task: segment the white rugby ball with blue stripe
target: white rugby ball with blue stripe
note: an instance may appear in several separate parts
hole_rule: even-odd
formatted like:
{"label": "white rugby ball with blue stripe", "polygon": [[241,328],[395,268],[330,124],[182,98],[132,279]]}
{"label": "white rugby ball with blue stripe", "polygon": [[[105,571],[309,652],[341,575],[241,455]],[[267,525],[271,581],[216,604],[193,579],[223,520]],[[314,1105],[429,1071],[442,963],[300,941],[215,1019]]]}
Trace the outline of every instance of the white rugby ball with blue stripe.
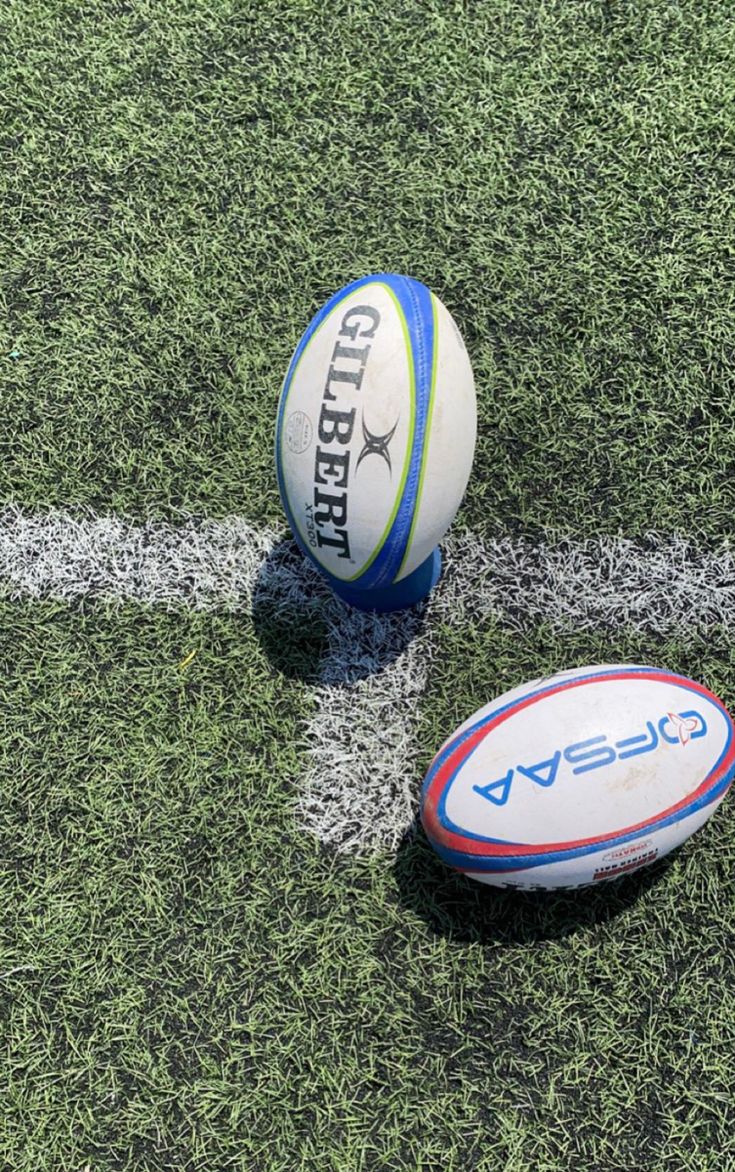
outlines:
{"label": "white rugby ball with blue stripe", "polygon": [[431,844],[450,866],[485,884],[522,889],[572,887],[597,883],[637,870],[670,852],[703,825],[721,803],[735,773],[735,742],[732,718],[720,699],[692,679],[648,666],[603,665],[577,669],[529,683],[504,694],[470,718],[442,745],[427,774],[422,791],[421,820]]}
{"label": "white rugby ball with blue stripe", "polygon": [[276,429],[276,463],[281,497],[293,534],[302,550],[328,578],[335,592],[350,604],[366,609],[393,610],[414,604],[432,588],[441,572],[438,545],[458,511],[471,471],[476,435],[476,403],[472,368],[462,337],[448,310],[424,284],[407,276],[380,274],[355,281],[335,294],[312,319],[293,355],[281,392]]}

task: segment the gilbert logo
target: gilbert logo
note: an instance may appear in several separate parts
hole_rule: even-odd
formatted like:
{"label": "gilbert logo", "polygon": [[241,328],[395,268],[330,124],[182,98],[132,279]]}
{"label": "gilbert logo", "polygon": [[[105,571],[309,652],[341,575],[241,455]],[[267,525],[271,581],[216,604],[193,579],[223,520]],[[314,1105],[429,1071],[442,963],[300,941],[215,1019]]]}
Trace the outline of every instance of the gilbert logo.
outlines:
{"label": "gilbert logo", "polygon": [[362,421],[362,430],[365,443],[356,462],[355,471],[359,468],[364,459],[371,455],[375,455],[383,458],[387,464],[392,476],[392,466],[390,454],[388,448],[397,428],[399,420],[398,419],[390,431],[381,436],[371,433],[365,423],[363,414]]}
{"label": "gilbert logo", "polygon": [[[348,520],[348,494],[351,474],[357,466],[351,469],[352,441],[362,384],[373,343],[381,323],[381,314],[374,306],[364,303],[350,306],[342,317],[322,394],[322,401],[317,427],[318,442],[315,453],[313,501],[305,503],[305,522],[308,542],[314,548],[330,547],[340,559],[351,559]],[[379,455],[391,464],[388,445],[395,429],[384,436],[375,436],[367,430],[363,421],[364,447],[356,464],[371,454]]]}

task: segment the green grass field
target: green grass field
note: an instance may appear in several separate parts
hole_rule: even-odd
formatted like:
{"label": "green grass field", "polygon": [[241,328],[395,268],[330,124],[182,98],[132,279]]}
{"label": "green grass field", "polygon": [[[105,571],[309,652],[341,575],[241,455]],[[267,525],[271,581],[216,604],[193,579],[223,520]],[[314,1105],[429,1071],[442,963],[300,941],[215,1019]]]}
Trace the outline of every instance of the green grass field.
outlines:
{"label": "green grass field", "polygon": [[[707,551],[730,541],[735,497],[735,185],[735,46],[731,6],[722,0],[493,0],[352,2],[7,0],[0,14],[0,68],[6,113],[0,128],[0,506],[118,513],[136,523],[235,516],[286,533],[271,460],[275,407],[289,356],[313,312],[343,283],[374,270],[406,272],[426,282],[452,311],[466,338],[478,382],[479,434],[475,469],[456,527],[482,538],[686,535]],[[735,955],[733,949],[735,830],[728,803],[690,844],[640,878],[554,898],[497,894],[450,875],[418,834],[393,851],[335,852],[298,826],[294,813],[324,632],[318,614],[254,620],[248,609],[167,607],[125,600],[17,598],[0,586],[0,1016],[2,1031],[0,1166],[19,1172],[490,1170],[513,1172],[727,1172],[735,1167]],[[479,705],[522,680],[581,663],[641,659],[695,676],[735,705],[735,639],[728,621],[665,636],[616,624],[594,633],[536,624],[519,634],[500,619],[470,616],[464,625],[437,625],[420,718],[414,787],[442,739]]]}

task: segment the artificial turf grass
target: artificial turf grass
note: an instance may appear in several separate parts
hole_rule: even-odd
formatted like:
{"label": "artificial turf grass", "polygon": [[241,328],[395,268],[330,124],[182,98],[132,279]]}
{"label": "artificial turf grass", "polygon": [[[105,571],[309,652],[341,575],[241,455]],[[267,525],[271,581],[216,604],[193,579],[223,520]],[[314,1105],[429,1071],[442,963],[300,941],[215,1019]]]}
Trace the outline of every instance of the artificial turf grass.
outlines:
{"label": "artificial turf grass", "polygon": [[[38,603],[3,605],[3,707],[11,715],[2,744],[3,1027],[8,1056],[0,1153],[12,1167],[216,1167],[400,1169],[438,1161],[448,1168],[563,1168],[573,1159],[603,1168],[707,1167],[708,1151],[729,1152],[732,1008],[731,906],[733,838],[727,808],[667,865],[603,890],[544,898],[493,893],[450,874],[420,837],[409,838],[395,858],[352,859],[325,851],[293,825],[299,773],[299,725],[309,701],[296,674],[282,670],[243,616]],[[623,633],[562,639],[546,631],[505,632],[489,623],[469,632],[444,632],[425,705],[424,742],[471,706],[509,670],[545,669],[611,656],[707,667],[718,655],[700,639],[677,645]],[[471,635],[473,674],[466,672]]]}
{"label": "artificial turf grass", "polygon": [[[97,1167],[132,1167],[137,1155],[173,1160],[170,1166],[185,1167],[201,1145],[186,1118],[187,1086],[196,1093],[204,1119],[217,1092],[207,1086],[208,1073],[217,1085],[219,1056],[237,1068],[224,1099],[249,1111],[239,1068],[248,1058],[237,1038],[238,1016],[265,974],[251,971],[269,955],[255,943],[249,904],[259,889],[267,907],[271,898],[269,878],[285,822],[266,833],[262,857],[252,838],[261,820],[270,823],[268,789],[274,785],[290,807],[289,769],[295,767],[297,731],[284,712],[283,686],[269,688],[267,671],[251,677],[254,635],[234,617],[220,624],[188,614],[176,620],[134,609],[118,620],[53,606],[12,610],[13,646],[5,645],[4,700],[13,716],[3,742],[3,833],[6,970],[30,964],[15,976],[15,993],[5,1000],[13,1060],[8,1064],[4,1142],[7,1166],[78,1166],[84,1155]],[[199,653],[187,669],[177,668],[193,645]],[[239,977],[228,984],[227,975],[234,964]],[[69,1134],[69,1120],[77,1120],[76,1135]]]}
{"label": "artificial turf grass", "polygon": [[6,326],[3,397],[12,425],[13,458],[0,466],[0,499],[65,506],[82,503],[148,516],[240,512],[260,521],[280,517],[271,458],[273,418],[281,379],[298,336],[323,298],[354,276],[383,268],[408,272],[426,281],[444,299],[465,331],[478,378],[480,429],[477,464],[462,518],[474,527],[530,532],[699,531],[719,538],[730,531],[728,488],[734,462],[731,382],[733,293],[727,276],[730,255],[733,51],[726,5],[642,3],[613,11],[605,3],[457,5],[345,6],[223,3],[214,10],[191,0],[171,11],[156,4],[13,7],[4,17],[3,71],[13,113],[2,146],[9,162],[0,181]]}
{"label": "artificial turf grass", "polygon": [[[138,516],[238,512],[281,523],[271,463],[272,422],[280,378],[297,337],[320,301],[351,277],[383,267],[413,273],[437,291],[463,326],[478,377],[480,441],[463,519],[481,533],[677,531],[718,540],[730,534],[732,295],[729,285],[732,47],[726,5],[527,4],[326,7],[281,5],[30,5],[3,13],[2,71],[14,117],[2,139],[2,289],[7,320],[0,498],[35,506],[89,504]],[[291,815],[307,692],[298,685],[320,643],[306,639],[303,665],[254,644],[244,621],[43,606],[3,606],[5,649],[3,978],[7,1092],[0,1151],[9,1167],[339,1168],[562,1168],[727,1168],[732,1075],[731,832],[727,805],[651,886],[627,890],[617,916],[565,897],[554,907],[500,902],[447,876],[419,838],[393,859],[336,859],[296,833]],[[508,635],[490,628],[447,637],[426,701],[417,772],[446,732],[505,683],[615,652],[660,662],[666,645],[613,633],[603,641]],[[667,651],[666,660],[733,697],[727,630]],[[175,667],[196,644],[200,651],[181,681]]]}

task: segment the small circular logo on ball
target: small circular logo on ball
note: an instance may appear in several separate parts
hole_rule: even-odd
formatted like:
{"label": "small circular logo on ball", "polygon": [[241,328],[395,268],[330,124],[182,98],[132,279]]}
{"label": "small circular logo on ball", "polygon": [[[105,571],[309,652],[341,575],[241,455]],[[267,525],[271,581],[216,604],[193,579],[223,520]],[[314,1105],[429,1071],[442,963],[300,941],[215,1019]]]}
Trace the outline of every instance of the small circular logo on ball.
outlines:
{"label": "small circular logo on ball", "polygon": [[285,429],[285,439],[288,449],[295,454],[300,454],[307,450],[312,442],[313,426],[308,416],[303,411],[295,411],[288,418]]}

